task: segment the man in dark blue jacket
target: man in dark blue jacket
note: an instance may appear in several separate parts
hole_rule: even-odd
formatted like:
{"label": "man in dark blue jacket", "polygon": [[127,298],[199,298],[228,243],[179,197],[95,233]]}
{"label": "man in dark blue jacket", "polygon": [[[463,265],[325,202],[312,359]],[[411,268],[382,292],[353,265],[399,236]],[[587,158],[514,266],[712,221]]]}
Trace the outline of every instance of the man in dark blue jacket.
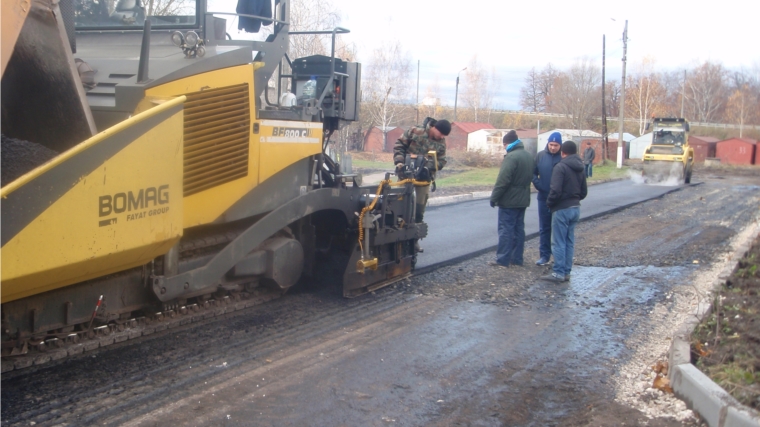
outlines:
{"label": "man in dark blue jacket", "polygon": [[535,263],[538,265],[546,265],[550,262],[551,256],[551,229],[552,217],[551,212],[546,205],[546,201],[549,193],[553,167],[560,162],[561,158],[560,149],[562,141],[562,135],[558,132],[554,132],[549,137],[546,148],[536,155],[532,182],[538,192],[537,199],[539,219],[540,243],[539,249],[540,259]]}
{"label": "man in dark blue jacket", "polygon": [[552,282],[561,282],[569,280],[573,262],[574,250],[574,231],[580,217],[580,203],[587,195],[587,184],[584,169],[583,161],[577,153],[577,145],[572,141],[565,141],[561,147],[561,161],[553,170],[549,193],[546,203],[552,214],[552,234],[551,241],[554,258],[553,272],[540,279]]}

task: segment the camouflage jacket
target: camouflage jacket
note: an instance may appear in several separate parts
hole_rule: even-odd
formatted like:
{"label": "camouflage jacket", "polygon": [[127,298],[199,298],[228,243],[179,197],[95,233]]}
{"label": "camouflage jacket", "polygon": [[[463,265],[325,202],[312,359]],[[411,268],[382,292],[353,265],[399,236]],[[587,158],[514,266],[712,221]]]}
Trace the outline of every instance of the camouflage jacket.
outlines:
{"label": "camouflage jacket", "polygon": [[[429,125],[425,128],[418,126],[412,127],[403,134],[396,142],[394,146],[394,164],[404,163],[406,154],[414,154],[427,156],[428,151],[435,151],[437,154],[438,170],[442,169],[446,163],[446,145],[445,138],[439,141],[436,141],[428,137],[428,131],[431,126]],[[434,160],[431,156],[428,160],[426,165],[434,178],[436,173]]]}

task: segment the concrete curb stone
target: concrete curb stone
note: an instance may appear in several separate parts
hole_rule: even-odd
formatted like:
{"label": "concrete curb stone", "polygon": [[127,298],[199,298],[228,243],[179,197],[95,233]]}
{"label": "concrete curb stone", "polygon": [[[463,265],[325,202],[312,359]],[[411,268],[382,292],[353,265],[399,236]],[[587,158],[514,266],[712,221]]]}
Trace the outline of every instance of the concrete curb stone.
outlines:
{"label": "concrete curb stone", "polygon": [[[690,337],[695,327],[712,312],[712,305],[706,302],[700,302],[695,310],[694,315],[681,325],[674,334],[669,353],[669,378],[675,395],[701,416],[710,427],[760,427],[760,412],[748,407],[744,406],[692,364],[690,356]],[[732,262],[720,273],[712,288],[718,290],[738,266],[739,261],[747,254],[758,233],[752,233],[745,242],[741,242],[731,258]]]}

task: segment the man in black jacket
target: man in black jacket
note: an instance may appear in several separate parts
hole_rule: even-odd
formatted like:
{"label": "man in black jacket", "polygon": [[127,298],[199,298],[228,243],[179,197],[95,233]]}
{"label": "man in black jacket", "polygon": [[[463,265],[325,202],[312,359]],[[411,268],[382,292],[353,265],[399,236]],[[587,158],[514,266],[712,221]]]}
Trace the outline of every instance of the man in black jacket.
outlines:
{"label": "man in black jacket", "polygon": [[562,159],[553,170],[549,194],[546,201],[547,207],[552,211],[552,235],[551,240],[554,259],[553,272],[541,279],[552,282],[561,282],[569,280],[572,267],[574,251],[574,231],[580,217],[580,201],[587,196],[587,185],[583,161],[577,154],[577,145],[571,141],[565,141],[561,147],[561,153]]}
{"label": "man in black jacket", "polygon": [[499,238],[496,259],[491,265],[499,267],[508,267],[512,265],[523,265],[523,259],[525,236],[524,222],[525,212],[530,203],[530,186],[534,164],[533,157],[525,150],[522,142],[518,138],[516,131],[511,130],[503,137],[503,144],[506,151],[490,200],[490,207],[499,207],[498,218],[498,230]]}

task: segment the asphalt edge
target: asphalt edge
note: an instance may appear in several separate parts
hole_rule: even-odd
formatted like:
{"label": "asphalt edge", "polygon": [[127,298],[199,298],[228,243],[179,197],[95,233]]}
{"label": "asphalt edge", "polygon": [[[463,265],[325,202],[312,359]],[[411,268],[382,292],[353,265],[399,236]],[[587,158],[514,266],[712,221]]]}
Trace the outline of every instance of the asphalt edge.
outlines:
{"label": "asphalt edge", "polygon": [[[690,337],[696,326],[712,312],[712,305],[705,301],[700,301],[691,317],[682,324],[673,335],[669,355],[669,379],[675,396],[685,402],[689,408],[698,413],[710,427],[727,427],[732,426],[760,427],[760,412],[741,404],[727,392],[714,382],[691,363]],[[760,233],[760,225],[756,223],[749,226],[752,230],[743,242],[739,243],[737,248],[730,257],[732,261],[719,273],[713,284],[713,290],[717,292],[738,267],[738,263],[749,251],[754,240]]]}
{"label": "asphalt edge", "polygon": [[[480,191],[449,196],[433,197],[429,197],[427,205],[428,207],[439,206],[469,201],[486,199],[490,198],[491,191]],[[606,180],[594,181],[588,185],[595,185],[610,182],[620,181],[630,179],[627,177],[623,178],[607,179]],[[531,194],[535,194],[532,191]]]}
{"label": "asphalt edge", "polygon": [[[420,268],[415,268],[413,272],[413,276],[423,275],[440,268],[456,264],[496,250],[497,244],[468,254],[463,255],[444,261],[436,263]],[[674,187],[668,191],[662,194],[621,206],[602,212],[581,218],[580,222],[588,221],[597,218],[616,213],[641,203],[661,198],[674,192],[682,190],[684,188],[701,185],[704,183],[698,182]],[[539,236],[539,232],[528,234],[525,237],[526,242]],[[599,181],[598,183],[610,182],[624,180],[622,179],[614,179],[610,180]],[[451,198],[456,196],[447,196]],[[466,202],[471,200],[462,200]]]}

